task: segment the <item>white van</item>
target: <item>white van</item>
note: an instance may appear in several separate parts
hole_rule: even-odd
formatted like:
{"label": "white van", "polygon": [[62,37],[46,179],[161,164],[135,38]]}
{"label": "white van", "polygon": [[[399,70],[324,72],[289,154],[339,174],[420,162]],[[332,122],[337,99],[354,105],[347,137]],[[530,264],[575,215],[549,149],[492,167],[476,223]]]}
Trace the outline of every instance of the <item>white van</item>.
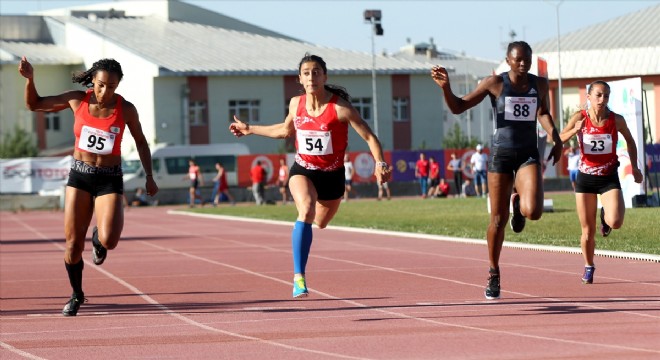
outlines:
{"label": "white van", "polygon": [[[246,144],[238,143],[230,144],[178,145],[157,144],[151,147],[153,174],[155,181],[160,189],[173,189],[186,188],[190,185],[187,176],[189,166],[188,162],[192,157],[200,168],[204,179],[204,184],[208,186],[216,175],[215,163],[220,162],[226,170],[226,175],[229,186],[237,186],[237,156],[249,154],[249,149]],[[124,190],[127,194],[140,187],[144,187],[145,181],[145,174],[137,151],[123,157]]]}

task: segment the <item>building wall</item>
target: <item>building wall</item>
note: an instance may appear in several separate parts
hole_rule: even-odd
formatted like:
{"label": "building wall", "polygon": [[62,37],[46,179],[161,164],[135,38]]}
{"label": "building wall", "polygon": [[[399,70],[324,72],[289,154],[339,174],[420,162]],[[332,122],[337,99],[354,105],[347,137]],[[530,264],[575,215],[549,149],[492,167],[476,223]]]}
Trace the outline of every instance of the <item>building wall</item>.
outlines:
{"label": "building wall", "polygon": [[[60,122],[60,131],[45,131],[43,121],[37,121],[38,118],[44,118],[37,113],[30,111],[26,108],[24,99],[25,79],[17,72],[17,65],[11,64],[2,64],[0,68],[0,109],[0,139],[3,139],[6,132],[12,132],[16,124],[30,133],[34,134],[35,145],[41,143],[47,148],[52,147],[57,147],[67,144],[73,145],[74,139],[72,131],[73,125],[73,114],[71,110],[63,110],[59,112]],[[63,65],[39,65],[33,64],[35,75],[35,84],[38,92],[41,96],[54,95],[71,90],[82,90],[83,88],[71,82],[71,77],[75,67]]]}
{"label": "building wall", "polygon": [[228,130],[230,123],[229,100],[260,100],[260,121],[252,125],[269,125],[284,122],[285,101],[283,79],[279,76],[263,76],[259,77],[237,76],[228,76],[226,77],[210,77],[208,81],[209,115],[209,143],[226,143],[241,142],[247,144],[252,153],[276,153],[284,148],[284,140],[267,138],[259,136],[249,136],[237,139]]}
{"label": "building wall", "polygon": [[412,133],[411,150],[424,149],[437,149],[441,148],[445,132],[445,126],[444,115],[445,107],[441,92],[427,74],[410,75],[411,116],[411,127]]}

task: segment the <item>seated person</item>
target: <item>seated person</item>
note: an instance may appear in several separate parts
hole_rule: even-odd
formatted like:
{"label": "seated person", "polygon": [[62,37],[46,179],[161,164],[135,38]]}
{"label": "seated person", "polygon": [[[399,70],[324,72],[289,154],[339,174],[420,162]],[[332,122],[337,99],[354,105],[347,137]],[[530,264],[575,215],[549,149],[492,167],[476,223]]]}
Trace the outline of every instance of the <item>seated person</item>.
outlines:
{"label": "seated person", "polygon": [[436,187],[435,196],[438,197],[447,197],[449,194],[450,189],[450,185],[448,184],[444,178],[440,178],[438,186]]}
{"label": "seated person", "polygon": [[472,179],[466,177],[465,181],[462,186],[462,197],[468,197],[477,196],[476,192],[475,187],[472,182]]}
{"label": "seated person", "polygon": [[135,194],[131,203],[131,206],[145,206],[152,205],[152,204],[147,198],[146,191],[142,188],[137,188]]}

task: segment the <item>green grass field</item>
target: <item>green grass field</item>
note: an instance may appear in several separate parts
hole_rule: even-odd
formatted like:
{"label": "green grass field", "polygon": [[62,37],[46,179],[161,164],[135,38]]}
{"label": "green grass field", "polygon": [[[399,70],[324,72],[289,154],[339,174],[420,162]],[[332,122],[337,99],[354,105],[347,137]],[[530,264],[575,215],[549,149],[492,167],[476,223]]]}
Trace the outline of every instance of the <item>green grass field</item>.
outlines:
{"label": "green grass field", "polygon": [[[473,198],[462,199],[458,198],[440,199],[394,198],[393,200],[379,202],[374,199],[363,199],[342,203],[340,210],[331,223],[333,225],[451,236],[484,239],[489,218],[485,199]],[[545,197],[554,201],[554,211],[545,213],[539,221],[528,221],[525,230],[518,235],[507,228],[505,241],[572,247],[580,247],[580,227],[575,208],[575,201],[573,193],[547,193]],[[597,234],[597,249],[660,255],[660,208],[633,208],[626,210],[625,222],[621,229],[612,231],[610,237],[604,238]],[[198,208],[188,210],[195,212],[277,220],[294,221],[297,215],[294,204],[258,206],[251,204],[240,204],[236,206],[222,205],[216,208]]]}

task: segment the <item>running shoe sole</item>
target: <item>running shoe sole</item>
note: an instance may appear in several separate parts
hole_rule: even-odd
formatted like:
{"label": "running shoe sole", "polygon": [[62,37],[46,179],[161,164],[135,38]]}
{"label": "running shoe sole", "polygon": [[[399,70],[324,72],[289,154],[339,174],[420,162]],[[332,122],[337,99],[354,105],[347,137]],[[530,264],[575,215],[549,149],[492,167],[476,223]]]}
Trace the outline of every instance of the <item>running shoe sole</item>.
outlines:
{"label": "running shoe sole", "polygon": [[510,226],[512,230],[516,233],[522,232],[525,226],[526,221],[525,217],[521,214],[520,209],[520,196],[518,193],[514,193],[511,197],[512,209],[513,207],[512,215],[510,221]]}
{"label": "running shoe sole", "polygon": [[604,214],[604,207],[601,207],[600,216],[601,223],[600,230],[602,237],[606,237],[611,233],[612,229],[605,221]]}
{"label": "running shoe sole", "polygon": [[103,264],[107,256],[107,249],[104,248],[98,239],[98,229],[96,226],[93,228],[92,241],[93,248],[92,253],[93,257],[92,258],[94,264],[99,265]]}

